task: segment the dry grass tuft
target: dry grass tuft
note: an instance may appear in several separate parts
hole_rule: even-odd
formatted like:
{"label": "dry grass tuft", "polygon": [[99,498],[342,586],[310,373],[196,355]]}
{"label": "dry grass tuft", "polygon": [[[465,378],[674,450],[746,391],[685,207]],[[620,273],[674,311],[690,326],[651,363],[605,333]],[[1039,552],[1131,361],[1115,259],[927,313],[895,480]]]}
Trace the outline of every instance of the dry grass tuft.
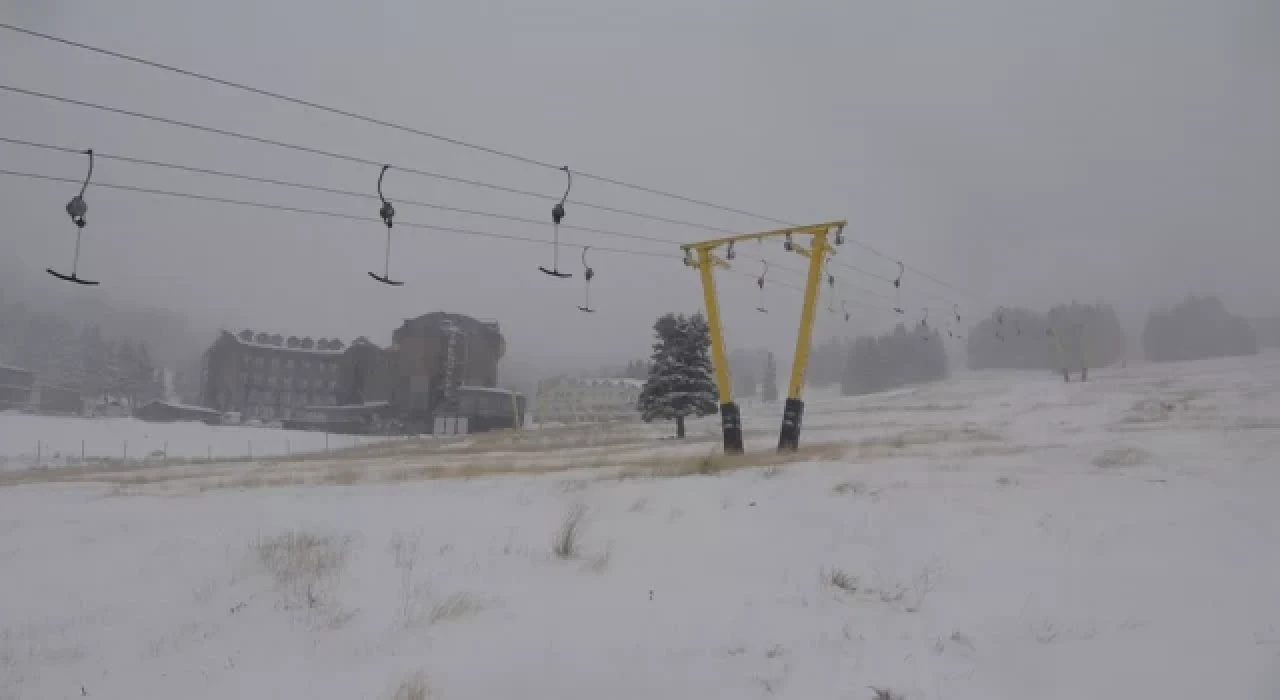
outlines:
{"label": "dry grass tuft", "polygon": [[428,700],[432,695],[425,672],[419,671],[410,675],[401,682],[392,695],[392,700]]}
{"label": "dry grass tuft", "polygon": [[290,530],[282,535],[257,538],[252,546],[263,569],[272,575],[279,587],[286,593],[286,604],[304,604],[309,608],[315,608],[325,603],[327,585],[333,582],[345,567],[350,543],[349,539]]}
{"label": "dry grass tuft", "polygon": [[581,523],[586,511],[585,506],[579,505],[571,509],[557,532],[553,541],[552,550],[556,557],[565,560],[576,558],[580,550]]}
{"label": "dry grass tuft", "polygon": [[1107,449],[1092,460],[1093,465],[1102,468],[1135,467],[1143,465],[1149,461],[1152,455],[1144,450],[1134,447],[1123,446]]}
{"label": "dry grass tuft", "polygon": [[823,572],[822,576],[823,580],[826,584],[838,589],[851,593],[856,593],[859,589],[859,580],[854,576],[838,568],[833,568],[829,571]]}
{"label": "dry grass tuft", "polygon": [[658,458],[628,466],[619,473],[619,478],[662,477],[678,477],[698,475],[714,475],[731,471],[762,467],[771,468],[786,464],[809,461],[834,461],[844,456],[850,446],[846,441],[803,446],[794,452],[778,452],[774,451],[751,453],[739,455],[727,455],[721,452],[713,452],[703,456]]}
{"label": "dry grass tuft", "polygon": [[843,482],[833,486],[831,490],[833,493],[841,495],[851,494],[858,495],[865,493],[868,490],[866,484],[862,482]]}
{"label": "dry grass tuft", "polygon": [[485,608],[483,603],[464,592],[458,592],[433,605],[427,619],[428,624],[434,624],[442,622],[462,619],[476,614]]}
{"label": "dry grass tuft", "polygon": [[328,473],[327,482],[336,485],[351,485],[363,480],[365,474],[353,467],[342,467]]}
{"label": "dry grass tuft", "polygon": [[589,562],[588,567],[591,572],[596,573],[602,573],[607,570],[611,562],[612,548],[610,547],[602,553],[592,557]]}

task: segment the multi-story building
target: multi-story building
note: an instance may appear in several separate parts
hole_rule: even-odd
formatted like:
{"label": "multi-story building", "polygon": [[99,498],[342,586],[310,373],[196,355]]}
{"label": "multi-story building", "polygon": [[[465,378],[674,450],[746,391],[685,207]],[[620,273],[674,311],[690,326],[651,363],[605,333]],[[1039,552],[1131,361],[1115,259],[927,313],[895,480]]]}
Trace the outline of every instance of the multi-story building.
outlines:
{"label": "multi-story building", "polygon": [[505,342],[497,322],[479,320],[463,315],[440,312],[433,312],[404,322],[392,335],[392,344],[388,352],[396,381],[389,399],[398,412],[411,422],[434,426],[436,417],[455,417],[463,411],[461,387],[494,388],[497,382],[497,366],[505,351]]}
{"label": "multi-story building", "polygon": [[204,356],[201,399],[201,405],[223,412],[237,412],[246,420],[290,420],[309,406],[330,406],[336,404],[339,371],[345,345],[339,340],[314,341],[309,338],[288,338],[245,330],[238,334],[223,331]]}
{"label": "multi-story building", "polygon": [[505,342],[496,322],[436,311],[404,322],[392,335],[392,345],[384,350],[362,336],[346,347],[338,340],[314,342],[245,331],[235,335],[224,331],[205,354],[201,405],[223,412],[239,412],[243,419],[290,421],[295,428],[363,424],[368,429],[420,432],[475,432],[517,426],[523,421],[524,399],[517,394],[496,388],[498,363],[505,352]]}
{"label": "multi-story building", "polygon": [[11,409],[26,409],[30,406],[35,379],[34,372],[19,368],[0,365],[0,410]]}
{"label": "multi-story building", "polygon": [[559,377],[539,382],[533,421],[540,423],[575,423],[632,420],[640,418],[637,405],[644,382],[636,379],[616,378],[580,378]]}

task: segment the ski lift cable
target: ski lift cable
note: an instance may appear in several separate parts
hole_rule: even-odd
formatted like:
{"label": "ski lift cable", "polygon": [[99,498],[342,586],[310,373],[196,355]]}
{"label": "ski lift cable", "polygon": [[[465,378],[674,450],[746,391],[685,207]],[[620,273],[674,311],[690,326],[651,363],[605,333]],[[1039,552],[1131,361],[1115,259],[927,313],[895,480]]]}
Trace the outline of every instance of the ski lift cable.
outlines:
{"label": "ski lift cable", "polygon": [[[367,217],[339,212],[278,204],[115,183],[95,181],[94,186],[101,189],[250,208],[316,216],[326,218],[364,223],[368,221]],[[396,221],[400,227],[492,239],[548,245],[547,239],[488,231],[441,226],[433,224],[405,221]],[[568,244],[574,247],[587,248],[597,252],[670,260],[682,260],[681,256],[673,253],[592,245]],[[81,179],[4,169],[0,169],[0,176],[59,183],[81,184]],[[842,300],[852,304],[862,305],[885,312],[879,305],[856,298]],[[785,282],[774,280],[769,284],[802,293],[804,288]],[[755,278],[754,274],[748,271],[741,271],[746,277]]]}
{"label": "ski lift cable", "polygon": [[[309,215],[367,223],[368,217],[339,212],[207,195],[106,182],[94,182],[97,188],[192,200]],[[402,227],[514,241],[544,244],[551,244],[546,239],[487,231],[443,226],[432,224],[398,221],[396,225]],[[680,256],[674,253],[609,247],[591,245],[592,250],[597,251],[679,260]],[[51,182],[80,183],[78,179],[27,172],[0,169],[0,175]],[[582,247],[577,244],[570,244],[576,247]]]}
{"label": "ski lift cable", "polygon": [[[0,28],[31,37],[98,54],[269,98],[422,137],[546,169],[561,169],[552,163],[507,151],[454,138],[368,115],[203,73],[60,37],[7,23],[0,23]],[[745,210],[596,174],[579,171],[582,178],[713,209],[780,224],[790,225],[783,221]]]}
{"label": "ski lift cable", "polygon": [[[0,91],[8,92],[154,122],[277,148],[368,166],[381,166],[383,163],[359,156],[322,149],[171,118],[86,101],[13,86],[0,84]],[[428,178],[438,179],[464,185],[549,201],[559,201],[560,198],[542,193],[400,165],[391,164],[397,170]],[[736,230],[677,219],[583,201],[572,202],[581,207],[664,223],[720,233],[735,234]]]}
{"label": "ski lift cable", "polygon": [[[249,182],[258,183],[355,198],[377,200],[378,196],[374,194],[274,178],[258,176],[235,172],[95,151],[96,156],[101,159]],[[544,225],[544,220],[473,209],[462,208],[414,199],[399,199],[402,205],[417,206],[455,213],[527,224]],[[562,224],[562,228],[566,230],[594,233],[606,236],[645,241],[666,245],[681,245],[683,241],[587,226]],[[4,136],[0,136],[0,142],[32,148],[72,154],[83,154],[82,150]]]}
{"label": "ski lift cable", "polygon": [[[0,90],[180,127],[260,144],[363,165],[379,166],[384,164],[366,158],[193,123],[0,84]],[[143,165],[168,168],[196,173],[299,188],[348,196],[368,196],[343,190],[229,172],[114,154],[103,154],[106,158]],[[393,165],[396,170],[420,176],[539,199],[556,201],[555,196],[420,169]],[[578,206],[659,222],[722,233],[737,233],[733,230],[582,201],[574,201]],[[529,219],[456,208],[425,202],[406,202],[412,204],[461,213],[532,223]],[[18,145],[61,151],[74,151],[68,148],[8,137],[0,137],[0,141]],[[573,229],[641,240],[651,239],[644,236],[588,227],[572,227]],[[885,280],[889,278],[837,260],[836,264],[870,277]],[[653,238],[653,241],[679,245],[680,241]],[[799,275],[803,272],[782,266],[777,267]]]}
{"label": "ski lift cable", "polygon": [[[547,168],[559,169],[563,167],[491,148],[468,143],[358,114],[185,70],[29,30],[1,22],[0,29],[6,29],[201,79],[388,127],[402,130]],[[182,121],[1,84],[0,90],[118,114],[293,150],[370,165],[377,164],[361,158]],[[783,220],[589,173],[578,172],[581,177],[783,225],[795,225]],[[734,233],[734,230],[586,202],[575,202],[583,207],[677,225],[724,233]],[[545,194],[401,166],[395,166],[401,170],[423,176],[530,197],[548,199]],[[928,272],[913,266],[913,270],[925,278],[963,294],[968,293]],[[864,243],[851,239],[853,244],[889,261],[892,257]]]}
{"label": "ski lift cable", "polygon": [[[254,183],[269,185],[366,200],[380,200],[377,194],[325,186],[283,179],[259,176],[233,171],[216,169],[114,153],[95,151],[96,158],[105,160]],[[401,205],[416,206],[465,215],[535,225],[544,225],[544,220],[452,206],[415,199],[398,199]],[[612,237],[642,241],[665,245],[681,245],[682,241],[609,229],[561,223],[562,229]],[[0,142],[35,149],[77,155],[84,154],[80,149],[0,135]],[[783,265],[765,258],[742,254],[744,258],[768,264],[770,269],[805,276],[805,271]],[[862,295],[888,297],[865,287],[860,287],[849,282],[846,276],[838,281]],[[878,276],[832,258],[828,262],[874,277]]]}

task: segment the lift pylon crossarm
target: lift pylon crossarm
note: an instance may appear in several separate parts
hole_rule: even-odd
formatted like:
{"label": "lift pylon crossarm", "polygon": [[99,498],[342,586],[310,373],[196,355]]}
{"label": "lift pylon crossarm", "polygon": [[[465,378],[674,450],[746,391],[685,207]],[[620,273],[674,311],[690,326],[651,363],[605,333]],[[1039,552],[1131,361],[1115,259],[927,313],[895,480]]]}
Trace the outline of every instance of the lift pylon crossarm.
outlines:
{"label": "lift pylon crossarm", "polygon": [[735,242],[741,241],[762,240],[766,238],[784,238],[788,235],[814,235],[818,233],[827,234],[832,228],[842,232],[848,223],[843,220],[817,224],[793,227],[756,233],[742,234],[681,245],[682,250],[714,249]]}
{"label": "lift pylon crossarm", "polygon": [[[710,333],[712,357],[721,405],[722,429],[726,454],[743,452],[741,418],[737,405],[733,403],[719,310],[714,283],[714,267],[730,267],[727,262],[713,255],[713,251],[722,246],[728,247],[737,242],[754,240],[760,242],[767,238],[785,238],[784,248],[809,259],[808,275],[795,354],[778,448],[781,452],[797,449],[803,410],[801,395],[814,325],[814,309],[822,278],[821,272],[828,256],[834,253],[827,236],[834,235],[834,244],[842,243],[846,221],[841,220],[818,224],[792,227],[756,233],[737,235],[681,245],[684,265],[699,270]],[[810,247],[797,246],[792,238],[806,235],[811,237]],[[762,294],[761,305],[757,310],[764,312],[763,300],[764,278],[768,270],[767,265],[757,282]]]}

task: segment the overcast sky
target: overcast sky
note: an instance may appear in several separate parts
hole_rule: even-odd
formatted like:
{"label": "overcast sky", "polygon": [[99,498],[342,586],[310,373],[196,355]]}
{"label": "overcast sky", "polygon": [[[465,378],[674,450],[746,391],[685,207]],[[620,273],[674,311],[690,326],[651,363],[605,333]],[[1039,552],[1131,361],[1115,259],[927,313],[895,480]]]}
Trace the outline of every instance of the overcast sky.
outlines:
{"label": "overcast sky", "polygon": [[[1129,318],[1190,293],[1220,295],[1232,310],[1253,314],[1280,313],[1280,4],[1270,0],[887,0],[867,1],[593,0],[337,3],[294,0],[224,0],[220,2],[0,0],[0,20],[348,109],[553,163],[802,223],[848,218],[850,236],[964,290],[960,293],[907,271],[902,304],[915,315],[924,304],[977,317],[999,304],[1044,308],[1057,301],[1109,299]],[[562,248],[561,263],[575,278],[555,281],[536,269],[551,262],[551,247],[397,227],[390,273],[406,285],[386,288],[364,274],[382,268],[384,231],[374,202],[99,161],[95,180],[346,212],[368,220],[344,221],[91,188],[81,270],[103,286],[73,292],[150,303],[185,312],[195,323],[311,336],[367,336],[383,344],[403,319],[442,309],[500,321],[514,355],[562,365],[646,354],[656,314],[702,307],[695,273],[676,261],[592,251],[594,314],[583,314],[579,248]],[[558,195],[565,187],[562,174],[0,31],[0,82],[391,163]],[[378,170],[0,92],[0,135],[372,193]],[[38,290],[61,284],[38,271],[69,266],[75,231],[62,209],[76,186],[0,177],[0,244],[5,258],[31,269]],[[548,221],[529,225],[397,205],[401,220],[551,239],[550,203],[391,171],[387,195]],[[747,232],[772,228],[770,223],[580,179],[574,185],[565,222],[689,242],[714,233],[589,210],[574,199]],[[758,263],[740,259],[720,281],[730,344],[790,348],[799,296],[766,285],[768,315],[756,312]],[[823,310],[819,337],[891,325],[892,285],[833,267],[853,320]],[[85,158],[0,144],[2,168],[82,178]],[[562,230],[562,242],[676,253],[670,246]],[[848,244],[837,259],[890,278],[897,266]],[[798,269],[775,244],[743,250]],[[799,285],[797,275],[771,271],[770,278]]]}

